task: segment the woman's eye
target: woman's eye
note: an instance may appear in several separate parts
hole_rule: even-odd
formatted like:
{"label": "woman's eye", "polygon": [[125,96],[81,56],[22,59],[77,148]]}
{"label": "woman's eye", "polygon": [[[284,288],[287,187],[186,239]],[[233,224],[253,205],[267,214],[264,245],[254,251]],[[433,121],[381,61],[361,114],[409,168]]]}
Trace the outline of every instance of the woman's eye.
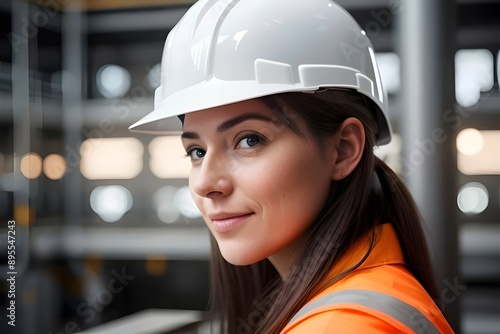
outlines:
{"label": "woman's eye", "polygon": [[205,153],[205,151],[201,149],[197,148],[193,148],[193,149],[188,150],[186,156],[190,158],[192,160],[198,160],[204,157]]}
{"label": "woman's eye", "polygon": [[250,148],[255,146],[261,143],[262,139],[260,136],[256,135],[245,135],[244,137],[240,138],[240,139],[237,146],[240,148]]}

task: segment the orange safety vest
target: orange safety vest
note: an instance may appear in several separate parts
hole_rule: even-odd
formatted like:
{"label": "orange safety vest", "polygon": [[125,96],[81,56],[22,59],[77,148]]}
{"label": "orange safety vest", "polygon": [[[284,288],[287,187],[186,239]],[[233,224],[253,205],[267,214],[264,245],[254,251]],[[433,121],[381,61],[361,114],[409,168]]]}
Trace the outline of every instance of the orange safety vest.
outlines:
{"label": "orange safety vest", "polygon": [[[323,290],[315,296],[298,312],[280,334],[364,333],[454,333],[437,306],[421,285],[406,267],[397,236],[391,224],[384,224],[377,228],[377,243],[368,257],[362,265],[344,278]],[[369,236],[365,236],[353,246],[332,270],[328,276],[332,277],[356,264],[368,250],[370,242]]]}

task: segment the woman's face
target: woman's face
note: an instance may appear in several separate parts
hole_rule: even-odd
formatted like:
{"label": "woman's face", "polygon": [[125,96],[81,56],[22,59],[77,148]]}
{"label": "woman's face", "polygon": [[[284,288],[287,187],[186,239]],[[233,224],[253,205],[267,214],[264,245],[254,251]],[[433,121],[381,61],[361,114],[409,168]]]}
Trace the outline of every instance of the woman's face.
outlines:
{"label": "woman's face", "polygon": [[271,110],[257,99],[191,113],[185,115],[182,141],[192,165],[189,182],[194,200],[217,243],[224,258],[233,265],[248,265],[268,257],[279,272],[284,272],[291,263],[293,251],[299,249],[301,236],[317,217],[326,200],[330,188],[332,168],[329,159],[330,153],[322,152],[299,117],[292,117],[307,138],[302,137],[289,128],[279,123]]}

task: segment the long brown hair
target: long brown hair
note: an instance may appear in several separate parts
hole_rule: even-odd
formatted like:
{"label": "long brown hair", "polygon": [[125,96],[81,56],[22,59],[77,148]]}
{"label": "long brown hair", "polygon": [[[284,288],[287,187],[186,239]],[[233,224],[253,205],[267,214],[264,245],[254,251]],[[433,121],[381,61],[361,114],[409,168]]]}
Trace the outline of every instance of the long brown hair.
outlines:
{"label": "long brown hair", "polygon": [[373,153],[377,132],[377,123],[374,115],[372,102],[358,93],[351,91],[327,90],[316,94],[296,93],[285,93],[259,99],[272,109],[279,121],[304,137],[293,119],[296,114],[304,120],[319,146],[324,146],[325,140],[335,133],[342,122],[349,117],[357,117],[365,127],[366,138],[363,156],[354,171],[348,176],[332,185],[329,196],[316,220],[307,232],[303,249],[286,280],[282,279],[270,262],[266,259],[248,266],[233,266],[223,259],[214,238],[212,238],[211,287],[211,308],[215,332],[234,334],[255,333],[279,333],[294,315],[310,298],[329,285],[343,278],[361,264],[374,246],[374,236],[369,250],[360,263],[332,278],[325,280],[331,269],[355,241],[381,223],[390,222],[396,230],[408,268],[433,298],[437,298],[426,242],[422,229],[420,216],[411,195],[395,173]]}

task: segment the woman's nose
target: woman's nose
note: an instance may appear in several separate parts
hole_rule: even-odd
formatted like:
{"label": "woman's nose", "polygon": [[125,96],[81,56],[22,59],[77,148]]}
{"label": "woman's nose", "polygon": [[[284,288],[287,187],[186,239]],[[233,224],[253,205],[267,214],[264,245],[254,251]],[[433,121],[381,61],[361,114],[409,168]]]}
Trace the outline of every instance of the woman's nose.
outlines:
{"label": "woman's nose", "polygon": [[214,199],[229,195],[232,191],[232,186],[230,169],[230,164],[222,158],[206,154],[200,166],[191,174],[191,186],[196,194],[202,197]]}

